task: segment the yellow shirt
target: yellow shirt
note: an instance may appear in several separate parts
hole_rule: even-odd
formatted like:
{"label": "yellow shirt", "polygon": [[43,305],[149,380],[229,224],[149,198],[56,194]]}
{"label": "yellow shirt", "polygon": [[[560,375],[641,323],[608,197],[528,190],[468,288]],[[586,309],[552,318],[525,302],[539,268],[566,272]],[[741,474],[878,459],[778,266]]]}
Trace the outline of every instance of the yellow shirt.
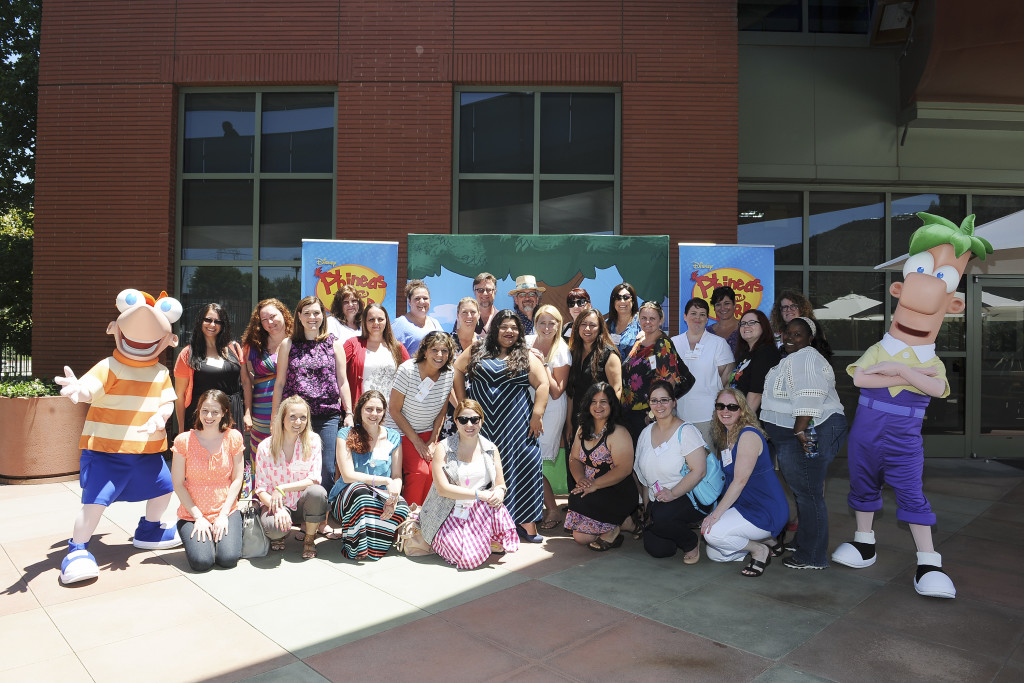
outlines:
{"label": "yellow shirt", "polygon": [[[879,363],[889,361],[900,363],[912,368],[932,368],[937,372],[936,377],[942,379],[944,386],[943,393],[937,398],[944,398],[949,395],[950,389],[943,362],[933,352],[929,359],[922,362],[919,358],[913,347],[904,344],[886,334],[886,339],[873,345],[855,362],[847,366],[847,372],[852,377],[858,368],[865,369]],[[895,397],[899,393],[905,390],[924,395],[926,393],[910,385],[897,385],[888,388],[891,396]],[[902,344],[903,348],[897,350],[897,346]]]}

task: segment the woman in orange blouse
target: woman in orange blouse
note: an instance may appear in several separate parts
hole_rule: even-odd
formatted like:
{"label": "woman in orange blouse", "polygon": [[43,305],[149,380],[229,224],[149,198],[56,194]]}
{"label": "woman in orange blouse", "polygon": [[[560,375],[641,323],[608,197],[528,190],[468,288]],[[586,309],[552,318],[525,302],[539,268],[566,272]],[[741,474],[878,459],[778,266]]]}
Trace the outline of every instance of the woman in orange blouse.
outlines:
{"label": "woman in orange blouse", "polygon": [[242,523],[237,501],[242,482],[244,441],[242,435],[232,427],[230,398],[223,391],[212,389],[203,393],[198,399],[193,429],[178,435],[174,442],[171,472],[174,490],[180,500],[178,529],[190,567],[197,572],[209,571],[215,564],[225,568],[235,567],[240,556],[242,543]]}

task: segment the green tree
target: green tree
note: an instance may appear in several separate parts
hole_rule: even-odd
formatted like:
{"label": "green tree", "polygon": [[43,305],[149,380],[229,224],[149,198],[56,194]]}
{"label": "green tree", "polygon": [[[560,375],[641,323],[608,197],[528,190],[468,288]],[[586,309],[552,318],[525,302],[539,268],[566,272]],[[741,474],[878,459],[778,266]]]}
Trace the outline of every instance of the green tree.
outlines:
{"label": "green tree", "polygon": [[33,213],[12,208],[0,215],[0,338],[6,337],[7,341],[18,354],[29,355],[31,351],[32,263]]}
{"label": "green tree", "polygon": [[0,109],[0,213],[13,207],[28,211],[32,207],[34,188],[36,121],[38,87],[39,37],[41,14],[41,0],[4,0],[0,5]]}

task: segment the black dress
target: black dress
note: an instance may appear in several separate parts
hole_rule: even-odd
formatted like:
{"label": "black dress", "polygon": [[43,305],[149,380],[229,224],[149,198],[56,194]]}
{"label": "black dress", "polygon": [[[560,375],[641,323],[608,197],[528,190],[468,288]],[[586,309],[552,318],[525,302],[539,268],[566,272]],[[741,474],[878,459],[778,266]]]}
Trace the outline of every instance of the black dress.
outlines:
{"label": "black dress", "polygon": [[[631,472],[623,479],[610,487],[597,489],[584,496],[570,493],[568,501],[569,513],[566,518],[565,528],[586,533],[604,533],[611,529],[606,527],[619,526],[638,506],[638,493]],[[613,461],[606,443],[607,434],[603,434],[591,450],[581,443],[580,460],[584,464],[586,476],[596,479],[607,474],[613,467]]]}
{"label": "black dress", "polygon": [[244,413],[244,403],[240,375],[241,365],[231,346],[225,348],[226,358],[220,358],[223,362],[220,367],[210,363],[209,359],[204,359],[201,368],[193,371],[191,401],[184,409],[184,424],[180,427],[182,432],[192,428],[199,399],[204,392],[213,389],[223,391],[231,399],[231,413],[235,423],[235,428],[242,432],[242,421]]}
{"label": "black dress", "polygon": [[[599,349],[595,346],[588,355],[578,361],[574,356],[566,387],[566,393],[573,402],[572,413],[569,417],[571,426],[571,432],[566,447],[566,453],[570,452],[576,431],[579,425],[578,412],[581,407],[578,403],[593,384],[600,382],[609,382],[605,370],[608,361],[612,353],[618,354],[617,350],[608,346]],[[568,490],[575,488],[575,480],[569,468],[569,458],[566,456],[566,478]],[[597,375],[592,373],[592,361],[594,353],[600,351]]]}

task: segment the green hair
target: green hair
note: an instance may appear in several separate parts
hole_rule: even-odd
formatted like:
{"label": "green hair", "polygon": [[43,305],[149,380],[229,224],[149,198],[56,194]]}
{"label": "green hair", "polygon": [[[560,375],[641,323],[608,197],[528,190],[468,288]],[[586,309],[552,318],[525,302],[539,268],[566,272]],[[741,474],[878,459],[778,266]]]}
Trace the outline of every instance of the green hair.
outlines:
{"label": "green hair", "polygon": [[993,253],[993,246],[985,239],[974,235],[974,214],[968,215],[960,226],[942,217],[924,212],[918,212],[917,216],[925,223],[913,233],[910,240],[909,254],[914,255],[944,244],[952,244],[957,259],[969,250],[982,260],[986,259],[988,253]]}

